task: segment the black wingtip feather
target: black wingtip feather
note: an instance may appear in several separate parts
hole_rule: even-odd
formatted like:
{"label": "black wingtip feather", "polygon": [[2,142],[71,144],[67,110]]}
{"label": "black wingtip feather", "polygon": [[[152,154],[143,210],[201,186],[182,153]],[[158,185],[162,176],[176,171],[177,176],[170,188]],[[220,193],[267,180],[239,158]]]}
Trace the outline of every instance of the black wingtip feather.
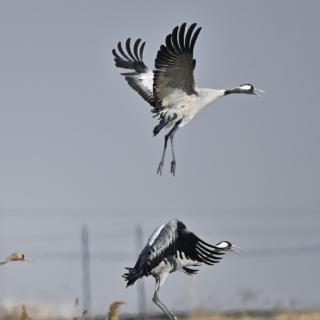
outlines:
{"label": "black wingtip feather", "polygon": [[205,247],[205,246],[201,244],[202,243],[198,241],[196,245],[197,247],[198,248],[203,250],[208,253],[216,255],[223,255],[226,253],[222,251],[217,248],[216,247],[213,251],[211,248]]}
{"label": "black wingtip feather", "polygon": [[113,49],[112,52],[114,56],[114,59],[119,59],[120,58],[115,49]]}
{"label": "black wingtip feather", "polygon": [[171,53],[174,53],[175,50],[174,50],[171,39],[172,37],[172,35],[171,34],[167,35],[167,36],[165,40],[166,45],[166,49],[169,51],[171,51]]}
{"label": "black wingtip feather", "polygon": [[142,43],[139,51],[139,46],[141,42],[141,39],[136,40],[133,46],[133,52],[132,49],[131,42],[131,38],[127,38],[125,42],[125,50],[124,50],[121,42],[118,42],[117,47],[118,51],[115,49],[112,50],[112,55],[113,53],[115,63],[117,67],[128,69],[131,69],[139,73],[147,72],[148,69],[142,60],[143,56],[143,52],[145,44],[145,42]]}
{"label": "black wingtip feather", "polygon": [[135,58],[137,61],[141,61],[139,55],[138,51],[139,45],[141,41],[140,37],[139,39],[137,39],[134,45],[134,49],[133,49],[135,57]]}
{"label": "black wingtip feather", "polygon": [[192,269],[187,267],[183,267],[183,269],[185,272],[186,273],[189,275],[193,275],[197,274],[198,270],[199,269]]}
{"label": "black wingtip feather", "polygon": [[[195,23],[191,24],[187,31],[185,36],[186,23],[183,23],[180,27],[176,26],[172,31],[172,33],[167,35],[165,41],[165,45],[161,45],[156,58],[155,63],[155,68],[158,69],[165,68],[176,62],[175,60],[179,54],[188,53],[193,53],[194,45],[201,30],[201,26],[194,32],[195,28],[197,24]],[[195,60],[193,60],[192,65],[193,69],[195,66]]]}
{"label": "black wingtip feather", "polygon": [[196,23],[192,23],[194,24],[191,24],[187,31],[187,33],[185,39],[185,46],[186,50],[190,50],[190,40],[195,27],[196,27]]}
{"label": "black wingtip feather", "polygon": [[126,50],[128,54],[132,60],[135,60],[135,58],[132,53],[131,51],[131,47],[130,42],[131,42],[131,38],[128,38],[126,41]]}
{"label": "black wingtip feather", "polygon": [[124,51],[122,47],[121,42],[119,42],[118,45],[118,49],[121,54],[125,59],[130,60],[130,59]]}
{"label": "black wingtip feather", "polygon": [[178,34],[179,26],[176,26],[173,30],[171,39],[173,47],[175,52],[179,53],[183,52],[182,51],[180,47],[180,45],[178,41]]}
{"label": "black wingtip feather", "polygon": [[143,61],[143,57],[144,49],[146,42],[143,42],[140,48],[140,61],[142,62]]}
{"label": "black wingtip feather", "polygon": [[195,44],[196,41],[202,28],[200,26],[195,32],[193,35],[190,45],[190,51],[193,52]]}
{"label": "black wingtip feather", "polygon": [[183,51],[185,48],[185,30],[186,24],[185,22],[180,26],[179,35],[179,41],[180,47]]}

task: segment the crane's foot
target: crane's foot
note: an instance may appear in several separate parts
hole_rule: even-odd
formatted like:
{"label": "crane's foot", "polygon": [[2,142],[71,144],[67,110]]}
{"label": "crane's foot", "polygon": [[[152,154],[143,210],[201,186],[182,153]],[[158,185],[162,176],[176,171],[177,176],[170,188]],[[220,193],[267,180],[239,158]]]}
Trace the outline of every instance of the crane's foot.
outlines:
{"label": "crane's foot", "polygon": [[173,176],[175,176],[176,162],[174,159],[171,163],[171,169],[170,170]]}
{"label": "crane's foot", "polygon": [[162,174],[162,171],[164,163],[163,161],[160,161],[157,171],[157,175],[158,173],[161,177]]}

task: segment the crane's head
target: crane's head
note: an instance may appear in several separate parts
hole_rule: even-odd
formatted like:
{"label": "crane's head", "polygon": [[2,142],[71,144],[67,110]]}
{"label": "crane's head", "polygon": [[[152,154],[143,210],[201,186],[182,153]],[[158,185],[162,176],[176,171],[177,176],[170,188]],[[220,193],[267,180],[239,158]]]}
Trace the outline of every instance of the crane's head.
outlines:
{"label": "crane's head", "polygon": [[239,253],[240,248],[236,246],[234,246],[231,242],[227,241],[222,241],[215,245],[215,246],[221,250],[229,251],[233,251]]}
{"label": "crane's head", "polygon": [[247,84],[243,84],[238,87],[239,91],[239,93],[253,94],[259,96],[263,95],[266,92],[260,89],[255,88],[252,84],[246,83]]}
{"label": "crane's head", "polygon": [[263,90],[255,88],[252,84],[246,83],[247,84],[243,84],[238,87],[230,89],[228,89],[224,91],[224,95],[227,95],[237,93],[254,94],[252,95],[260,96],[264,94],[265,93]]}

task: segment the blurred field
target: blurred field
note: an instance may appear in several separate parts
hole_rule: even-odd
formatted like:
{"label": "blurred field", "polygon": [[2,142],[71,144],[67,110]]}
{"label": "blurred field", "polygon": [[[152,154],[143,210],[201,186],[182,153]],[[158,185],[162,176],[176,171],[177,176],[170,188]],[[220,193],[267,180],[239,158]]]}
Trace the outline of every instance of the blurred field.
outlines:
{"label": "blurred field", "polygon": [[221,314],[217,315],[195,315],[188,319],[193,320],[320,320],[320,311],[308,312],[285,312],[275,312],[263,314],[248,314],[226,315]]}
{"label": "blurred field", "polygon": [[255,314],[243,314],[225,315],[221,314],[215,315],[216,314],[209,315],[199,314],[195,315],[187,319],[194,320],[320,320],[320,311],[300,312],[290,312],[286,311],[284,312],[275,312]]}
{"label": "blurred field", "polygon": [[[273,311],[269,312],[249,312],[220,314],[208,313],[196,313],[191,316],[182,315],[178,315],[178,319],[191,320],[320,320],[320,311]],[[88,320],[88,315],[84,312],[76,313],[67,317],[65,316],[57,317],[34,310],[28,311],[28,307],[22,305],[20,306],[16,306],[11,312],[5,311],[2,308],[0,315],[0,320],[43,320]],[[122,301],[118,301],[110,305],[109,310],[103,315],[92,317],[91,320],[142,320],[139,316],[123,313],[118,309],[123,303]],[[145,317],[144,320],[163,320],[168,318],[159,314],[157,315],[150,315]]]}

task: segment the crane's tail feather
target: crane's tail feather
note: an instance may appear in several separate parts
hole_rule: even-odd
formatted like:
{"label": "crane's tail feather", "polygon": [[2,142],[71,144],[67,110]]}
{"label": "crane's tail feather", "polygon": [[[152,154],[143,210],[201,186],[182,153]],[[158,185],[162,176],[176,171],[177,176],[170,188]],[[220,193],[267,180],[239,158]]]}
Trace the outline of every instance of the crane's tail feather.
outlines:
{"label": "crane's tail feather", "polygon": [[127,282],[126,287],[133,285],[137,280],[143,276],[142,272],[141,272],[136,268],[131,268],[127,267],[124,269],[128,270],[128,272],[123,274],[122,276],[125,280]]}

